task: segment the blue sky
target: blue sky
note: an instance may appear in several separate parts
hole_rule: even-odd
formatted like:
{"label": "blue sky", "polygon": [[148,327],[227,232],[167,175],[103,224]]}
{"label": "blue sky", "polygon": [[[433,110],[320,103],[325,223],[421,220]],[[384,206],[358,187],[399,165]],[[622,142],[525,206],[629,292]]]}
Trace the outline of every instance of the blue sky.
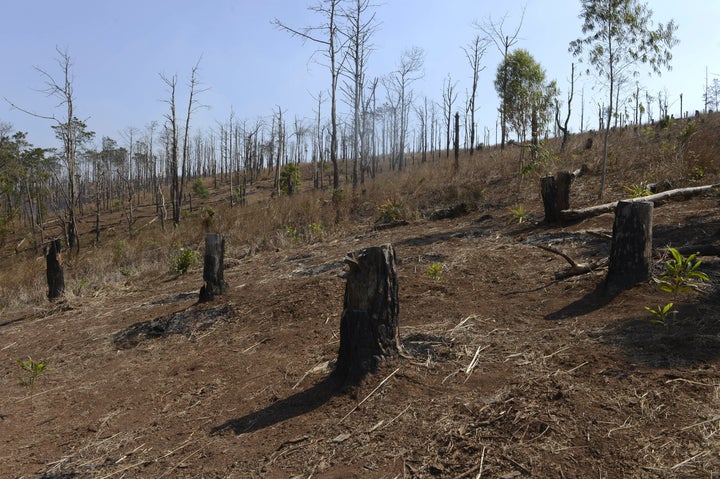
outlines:
{"label": "blue sky", "polygon": [[[275,17],[297,29],[323,21],[306,8],[315,0],[124,0],[70,0],[66,2],[6,1],[0,7],[4,20],[0,35],[1,64],[0,95],[25,108],[45,115],[55,113],[57,101],[39,92],[44,84],[34,65],[59,77],[55,48],[67,49],[73,61],[76,114],[100,137],[108,136],[122,142],[122,131],[130,127],[142,129],[153,120],[162,123],[166,108],[167,91],[158,74],[178,75],[178,110],[185,110],[190,70],[201,56],[199,79],[207,90],[198,99],[210,108],[197,113],[192,122],[193,127],[208,130],[227,120],[232,107],[236,118],[254,123],[257,118],[270,116],[279,105],[290,122],[295,117],[310,119],[315,115],[317,93],[328,89],[329,77],[321,56],[311,57],[316,47],[278,30],[271,22]],[[523,5],[527,9],[517,48],[527,49],[565,91],[572,60],[567,44],[580,36],[579,0],[509,0],[502,2],[471,0],[386,0],[376,7],[378,28],[374,36],[368,76],[383,76],[395,69],[402,51],[416,45],[425,51],[424,77],[413,84],[414,96],[441,102],[443,81],[449,73],[457,81],[458,109],[470,86],[471,72],[461,47],[468,44],[478,32],[473,22],[507,15],[506,28],[512,31],[519,20]],[[716,0],[652,0],[655,21],[676,20],[680,43],[673,51],[673,69],[659,77],[640,76],[639,81],[654,95],[666,89],[670,96],[670,112],[679,115],[679,94],[684,93],[684,110],[702,109],[706,66],[711,80],[720,74],[716,51],[720,50],[720,30],[715,26],[720,16],[720,3]],[[494,137],[498,100],[492,82],[501,55],[491,46],[484,57],[477,102],[479,130],[489,127]],[[0,100],[0,120],[29,133],[29,140],[37,146],[57,146],[48,121],[31,118]],[[605,96],[593,77],[581,78],[576,90],[585,85],[586,116],[596,117],[595,97],[601,102]],[[579,125],[579,107],[576,103],[573,124]],[[326,102],[322,116],[328,117],[329,106]]]}

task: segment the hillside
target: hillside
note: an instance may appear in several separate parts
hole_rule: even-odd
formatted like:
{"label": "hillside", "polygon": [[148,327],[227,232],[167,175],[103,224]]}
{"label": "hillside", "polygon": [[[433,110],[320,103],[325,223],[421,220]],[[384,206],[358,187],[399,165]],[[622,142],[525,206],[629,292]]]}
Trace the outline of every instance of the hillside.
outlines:
{"label": "hillside", "polygon": [[[720,463],[720,299],[717,293],[720,211],[716,194],[662,204],[655,209],[653,236],[656,274],[660,274],[667,247],[703,246],[699,258],[711,281],[677,298],[678,320],[667,326],[653,324],[646,309],[669,301],[652,281],[611,296],[601,287],[606,269],[558,280],[569,264],[534,244],[550,245],[583,262],[606,258],[614,215],[606,214],[570,225],[543,224],[538,179],[544,173],[590,167],[572,185],[571,206],[597,204],[599,141],[585,149],[590,133],[573,137],[564,153],[551,141],[551,158],[521,179],[516,175],[518,150],[488,148],[461,158],[461,171],[453,175],[451,159],[435,158],[401,172],[385,171],[353,199],[350,189],[336,202],[328,192],[313,192],[306,177],[300,195],[271,199],[269,177],[251,186],[248,207],[227,208],[227,187],[220,184],[206,204],[186,216],[178,229],[161,232],[151,204],[138,208],[137,235],[129,238],[119,212],[105,215],[101,243],[66,261],[68,292],[64,301],[51,303],[44,299],[43,259],[37,252],[12,253],[16,240],[6,242],[0,279],[0,384],[0,477],[29,478],[315,478],[716,477]],[[337,353],[344,282],[338,275],[347,252],[389,242],[398,257],[401,339],[408,357],[388,361],[353,390],[339,390],[327,377]],[[613,132],[605,201],[627,197],[631,185],[668,180],[676,187],[719,183],[716,159],[720,114],[698,118],[689,134],[686,119],[671,125]],[[200,265],[180,276],[168,272],[172,254],[179,245],[200,249],[208,205],[216,212],[210,227],[226,235],[226,294],[210,304],[196,305],[203,275]],[[20,385],[17,360],[30,357],[48,365],[32,387]],[[406,222],[391,228],[376,228],[376,217],[392,207]],[[432,221],[430,212],[462,203],[468,208],[458,217]],[[82,243],[90,245],[91,221],[86,219]],[[440,275],[427,274],[439,263]]]}

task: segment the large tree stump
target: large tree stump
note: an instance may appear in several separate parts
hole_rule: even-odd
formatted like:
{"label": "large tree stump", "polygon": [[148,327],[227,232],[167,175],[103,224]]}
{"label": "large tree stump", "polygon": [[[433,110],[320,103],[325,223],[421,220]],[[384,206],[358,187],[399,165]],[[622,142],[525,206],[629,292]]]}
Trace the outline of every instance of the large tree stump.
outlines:
{"label": "large tree stump", "polygon": [[554,176],[545,176],[541,178],[541,195],[543,203],[545,215],[545,221],[548,223],[556,223],[560,221],[560,211],[569,209],[570,185],[573,178],[572,174],[568,172],[559,172]]}
{"label": "large tree stump", "polygon": [[349,268],[340,275],[347,279],[344,300],[344,305],[340,325],[340,344],[335,374],[347,384],[355,384],[367,373],[376,370],[382,358],[397,356],[401,349],[399,338],[398,315],[399,311],[397,278],[394,248],[390,244],[382,246],[366,248],[354,254],[349,254],[345,260]]}
{"label": "large tree stump", "polygon": [[46,257],[48,293],[48,298],[51,300],[63,297],[65,288],[64,279],[64,274],[61,262],[61,239],[54,239],[50,244],[46,251]]}
{"label": "large tree stump", "polygon": [[225,242],[222,234],[210,233],[205,234],[205,248],[203,277],[204,283],[200,290],[199,298],[199,302],[205,302],[213,300],[215,295],[220,295],[224,294],[227,288],[227,284],[224,280],[224,254]]}
{"label": "large tree stump", "polygon": [[652,225],[653,203],[644,201],[619,201],[615,213],[611,246],[609,266],[607,277],[607,285],[609,289],[614,290],[625,289],[649,279],[652,253]]}

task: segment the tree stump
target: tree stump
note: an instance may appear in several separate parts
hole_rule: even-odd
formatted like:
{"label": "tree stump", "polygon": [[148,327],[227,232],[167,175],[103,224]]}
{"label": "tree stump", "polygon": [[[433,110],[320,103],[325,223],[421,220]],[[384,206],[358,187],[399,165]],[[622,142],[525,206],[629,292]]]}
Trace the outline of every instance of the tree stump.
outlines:
{"label": "tree stump", "polygon": [[609,289],[614,290],[626,289],[638,283],[648,280],[650,276],[652,249],[652,225],[653,203],[646,201],[619,201],[615,211],[609,266],[606,284]]}
{"label": "tree stump", "polygon": [[48,294],[48,299],[52,300],[62,297],[65,289],[63,269],[61,263],[61,239],[55,239],[50,244],[46,251],[46,255]]}
{"label": "tree stump", "polygon": [[227,288],[227,284],[224,280],[224,253],[225,243],[222,234],[208,233],[205,236],[205,248],[203,277],[204,283],[200,290],[199,299],[200,303],[213,300],[215,295],[220,295],[224,294]]}
{"label": "tree stump", "polygon": [[554,176],[545,176],[541,178],[541,195],[543,203],[545,215],[545,222],[550,223],[556,223],[560,221],[560,211],[569,209],[570,184],[573,178],[572,174],[568,172],[559,172]]}
{"label": "tree stump", "polygon": [[382,358],[398,356],[400,350],[398,316],[399,311],[397,278],[394,248],[390,244],[382,246],[366,248],[354,254],[349,254],[345,261],[349,268],[340,275],[347,279],[344,300],[344,305],[340,325],[340,344],[335,373],[346,384],[354,384],[361,380],[366,373],[376,370]]}

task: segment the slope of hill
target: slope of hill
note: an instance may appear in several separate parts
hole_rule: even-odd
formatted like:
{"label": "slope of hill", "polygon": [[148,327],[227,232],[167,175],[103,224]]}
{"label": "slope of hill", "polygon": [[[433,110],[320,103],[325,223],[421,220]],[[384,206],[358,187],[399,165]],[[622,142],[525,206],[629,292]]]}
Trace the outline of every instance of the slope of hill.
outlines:
{"label": "slope of hill", "polygon": [[[219,191],[210,201],[218,216],[213,226],[229,238],[225,274],[229,293],[208,304],[196,305],[202,273],[197,267],[181,277],[167,272],[172,245],[199,245],[203,234],[200,213],[189,215],[178,230],[161,233],[150,206],[141,211],[140,233],[127,238],[119,219],[108,216],[100,247],[87,249],[67,263],[69,291],[64,302],[43,301],[42,262],[31,255],[4,259],[12,264],[0,274],[5,307],[0,324],[0,476],[22,478],[181,477],[185,478],[604,477],[715,477],[720,469],[720,301],[715,286],[720,270],[717,254],[720,213],[716,194],[660,205],[654,212],[655,273],[660,273],[667,246],[701,246],[702,268],[712,281],[677,298],[678,319],[668,326],[652,324],[645,307],[666,303],[669,298],[650,282],[610,296],[601,288],[606,269],[558,280],[569,267],[563,259],[535,246],[549,244],[583,262],[607,257],[613,217],[610,213],[565,226],[543,224],[538,182],[541,174],[588,165],[591,171],[573,182],[572,206],[596,203],[598,146],[585,150],[586,135],[573,137],[568,149],[520,180],[515,173],[518,150],[484,150],[472,158],[463,156],[460,174],[453,175],[450,160],[436,158],[401,174],[386,171],[353,200],[349,191],[337,202],[326,193],[305,192],[292,198],[269,198],[267,181],[254,185],[249,206],[228,210]],[[338,277],[346,252],[384,243],[393,243],[398,259],[401,340],[409,357],[386,362],[350,392],[337,389],[327,378],[337,350],[344,281]],[[685,125],[614,132],[607,200],[625,197],[628,187],[646,181],[670,180],[677,186],[718,183],[713,153],[718,148],[717,117],[709,116],[683,141]],[[48,369],[30,387],[19,384],[18,358],[45,361]],[[382,205],[395,207],[407,223],[388,229],[375,228],[374,221]],[[456,218],[430,220],[429,210],[464,202],[468,212]],[[522,204],[526,211],[520,224],[508,208]],[[431,265],[440,265],[440,274],[429,274]]]}

